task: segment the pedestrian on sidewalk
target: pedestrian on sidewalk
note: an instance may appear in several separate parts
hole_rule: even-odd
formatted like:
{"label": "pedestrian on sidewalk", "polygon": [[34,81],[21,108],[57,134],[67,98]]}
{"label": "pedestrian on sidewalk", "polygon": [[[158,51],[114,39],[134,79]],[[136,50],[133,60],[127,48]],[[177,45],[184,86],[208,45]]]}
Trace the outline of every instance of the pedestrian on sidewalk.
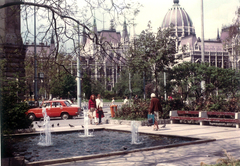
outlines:
{"label": "pedestrian on sidewalk", "polygon": [[102,123],[101,119],[104,117],[103,108],[102,110],[103,106],[103,100],[101,99],[101,95],[99,94],[97,95],[96,104],[97,109],[96,116],[98,119],[99,117],[99,123],[97,124],[102,124]]}
{"label": "pedestrian on sidewalk", "polygon": [[138,96],[137,94],[134,98],[134,104],[137,104],[138,102]]}
{"label": "pedestrian on sidewalk", "polygon": [[125,105],[129,104],[128,97],[126,95],[126,99],[125,97],[123,104]]}
{"label": "pedestrian on sidewalk", "polygon": [[114,96],[112,99],[111,105],[114,105],[115,99],[114,101]]}
{"label": "pedestrian on sidewalk", "polygon": [[90,120],[90,124],[92,124],[92,120],[94,117],[95,123],[97,122],[96,115],[96,104],[95,95],[91,95],[89,101],[88,109],[89,109],[88,115],[89,115]]}
{"label": "pedestrian on sidewalk", "polygon": [[162,112],[162,107],[160,103],[160,101],[153,92],[151,95],[151,101],[149,111],[150,114],[154,114],[154,126],[153,130],[157,131],[158,130],[159,130],[158,122],[159,118],[159,112]]}

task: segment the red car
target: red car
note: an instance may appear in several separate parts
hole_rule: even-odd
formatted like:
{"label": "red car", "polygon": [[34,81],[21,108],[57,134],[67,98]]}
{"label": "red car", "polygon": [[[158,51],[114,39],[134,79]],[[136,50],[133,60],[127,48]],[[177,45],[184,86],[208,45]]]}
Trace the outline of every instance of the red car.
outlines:
{"label": "red car", "polygon": [[37,120],[41,118],[43,118],[42,109],[42,108],[46,108],[47,115],[50,117],[60,117],[65,120],[66,119],[71,118],[74,116],[75,116],[79,115],[80,111],[80,107],[72,106],[70,104],[67,100],[55,100],[51,101],[44,101],[40,107],[38,108],[29,109],[26,113],[29,118],[33,120]]}

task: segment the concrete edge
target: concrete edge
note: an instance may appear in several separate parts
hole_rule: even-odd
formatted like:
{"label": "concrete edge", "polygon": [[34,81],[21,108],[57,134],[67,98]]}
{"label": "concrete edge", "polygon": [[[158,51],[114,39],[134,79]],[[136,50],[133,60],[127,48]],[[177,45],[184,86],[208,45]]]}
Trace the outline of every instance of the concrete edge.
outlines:
{"label": "concrete edge", "polygon": [[[42,132],[38,131],[36,132],[28,133],[24,133],[16,134],[2,135],[5,137],[10,137],[8,136],[14,137],[23,136],[23,137],[25,136],[38,135]],[[78,132],[83,131],[85,130],[81,128],[81,129],[64,130],[55,131],[51,131],[51,135],[53,132],[53,134],[60,133],[67,133]],[[93,128],[93,129],[97,131],[98,130],[104,130],[105,128],[106,127],[102,127],[98,128]],[[92,130],[92,128],[91,128],[88,130]]]}

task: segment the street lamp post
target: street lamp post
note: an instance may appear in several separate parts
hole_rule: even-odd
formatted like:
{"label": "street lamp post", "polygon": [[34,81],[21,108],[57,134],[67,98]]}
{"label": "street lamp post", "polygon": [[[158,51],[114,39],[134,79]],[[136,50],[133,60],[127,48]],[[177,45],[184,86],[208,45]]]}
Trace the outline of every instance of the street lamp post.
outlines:
{"label": "street lamp post", "polygon": [[[201,53],[201,62],[203,65],[204,61],[204,55],[205,51],[204,46],[204,19],[203,4],[203,0],[201,0],[201,33],[202,37],[201,41],[202,39],[201,46],[202,44]],[[205,82],[203,79],[201,82],[201,90],[203,94],[205,90]]]}
{"label": "street lamp post", "polygon": [[[38,98],[37,91],[37,59],[36,55],[37,57],[36,52],[36,6],[34,6],[34,96],[35,102]],[[34,0],[34,4],[35,2],[35,0]]]}
{"label": "street lamp post", "polygon": [[77,103],[78,107],[81,107],[81,77],[80,62],[80,50],[81,52],[80,47],[80,36],[79,21],[78,23],[78,40],[79,54],[77,56]]}

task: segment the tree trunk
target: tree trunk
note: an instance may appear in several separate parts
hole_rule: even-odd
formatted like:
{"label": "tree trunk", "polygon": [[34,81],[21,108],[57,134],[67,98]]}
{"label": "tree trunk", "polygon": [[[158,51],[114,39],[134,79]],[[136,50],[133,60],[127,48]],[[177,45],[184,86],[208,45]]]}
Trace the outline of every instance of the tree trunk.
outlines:
{"label": "tree trunk", "polygon": [[157,89],[158,85],[157,73],[155,69],[155,77],[156,85],[155,94],[157,98],[158,96],[158,87]]}

